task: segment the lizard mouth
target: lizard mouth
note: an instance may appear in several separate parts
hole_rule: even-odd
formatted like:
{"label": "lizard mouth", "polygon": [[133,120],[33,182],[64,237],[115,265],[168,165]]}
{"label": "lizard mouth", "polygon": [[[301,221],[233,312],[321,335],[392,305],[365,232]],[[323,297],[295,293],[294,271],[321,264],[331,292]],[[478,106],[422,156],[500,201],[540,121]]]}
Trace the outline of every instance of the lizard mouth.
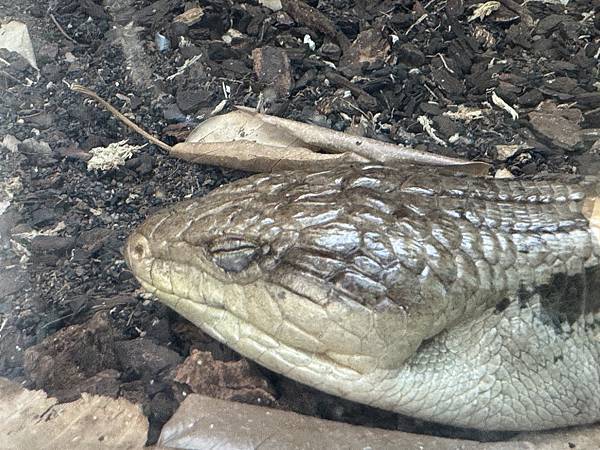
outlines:
{"label": "lizard mouth", "polygon": [[389,395],[394,389],[394,382],[400,370],[383,370],[373,369],[377,363],[370,357],[368,363],[372,368],[364,374],[361,365],[366,361],[353,361],[331,352],[319,352],[306,349],[306,342],[299,342],[298,336],[285,339],[280,336],[275,337],[258,326],[238,316],[226,308],[197,302],[190,299],[178,297],[154,287],[140,279],[142,286],[155,295],[164,303],[195,324],[213,338],[226,344],[237,352],[267,368],[297,381],[308,385],[327,393],[369,405],[392,408],[394,404]]}

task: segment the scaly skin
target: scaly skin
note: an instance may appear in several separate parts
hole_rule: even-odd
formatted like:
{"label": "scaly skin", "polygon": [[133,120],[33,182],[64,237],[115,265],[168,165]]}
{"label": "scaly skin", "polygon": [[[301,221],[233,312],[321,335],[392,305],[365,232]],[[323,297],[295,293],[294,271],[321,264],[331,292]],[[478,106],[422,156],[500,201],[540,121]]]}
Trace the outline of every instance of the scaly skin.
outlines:
{"label": "scaly skin", "polygon": [[370,405],[452,425],[494,430],[533,430],[588,423],[600,420],[600,248],[595,227],[598,183],[592,179],[556,177],[545,181],[505,181],[444,175],[440,170],[416,167],[397,169],[355,164],[315,173],[299,171],[254,176],[218,189],[204,197],[175,205],[149,218],[127,241],[125,256],[138,281],[163,302],[220,341],[270,369],[324,391]]}

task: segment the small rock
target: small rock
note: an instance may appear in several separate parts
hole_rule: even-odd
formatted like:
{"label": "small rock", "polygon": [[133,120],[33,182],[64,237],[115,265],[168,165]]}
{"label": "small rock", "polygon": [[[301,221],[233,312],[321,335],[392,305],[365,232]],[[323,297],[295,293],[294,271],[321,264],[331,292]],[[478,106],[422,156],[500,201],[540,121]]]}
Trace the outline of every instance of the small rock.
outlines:
{"label": "small rock", "polygon": [[339,61],[342,52],[340,47],[336,44],[332,42],[326,42],[320,47],[319,52],[320,55],[325,58],[335,62]]}
{"label": "small rock", "polygon": [[362,68],[366,66],[370,67],[374,65],[382,63],[386,58],[390,50],[389,44],[387,40],[378,29],[371,28],[361,32],[356,38],[348,49],[344,52],[340,61],[340,65],[344,74],[350,77],[360,73]]}
{"label": "small rock", "polygon": [[151,155],[145,154],[140,154],[140,155],[127,161],[125,165],[126,167],[134,170],[141,176],[145,175],[152,172],[154,168],[155,164],[155,159]]}
{"label": "small rock", "polygon": [[414,44],[410,43],[406,43],[399,46],[398,51],[398,55],[399,61],[413,67],[420,67],[425,63],[426,59],[424,53]]}
{"label": "small rock", "polygon": [[544,81],[545,87],[549,89],[560,93],[564,93],[571,94],[577,89],[578,85],[577,80],[567,77],[558,77]]}
{"label": "small rock", "polygon": [[9,151],[14,153],[18,151],[18,144],[22,141],[20,141],[15,137],[11,135],[6,135],[3,140],[1,144],[4,147],[9,150]]}
{"label": "small rock", "polygon": [[36,236],[31,240],[30,250],[34,255],[45,254],[52,254],[58,256],[66,255],[75,245],[75,239],[71,237],[53,236]]}
{"label": "small rock", "polygon": [[175,380],[188,385],[194,392],[226,400],[235,400],[258,404],[271,404],[275,402],[275,393],[268,381],[255,367],[245,359],[238,361],[219,361],[214,359],[211,353],[197,350],[192,350],[191,354],[177,369]]}
{"label": "small rock", "polygon": [[54,223],[58,216],[58,213],[52,208],[43,205],[38,208],[32,211],[31,215],[31,219],[28,223],[33,227],[40,228]]}
{"label": "small rock", "polygon": [[31,125],[39,129],[49,129],[52,125],[56,123],[56,118],[53,114],[49,112],[44,111],[37,114],[30,116],[26,117],[26,122]]}
{"label": "small rock", "polygon": [[544,99],[543,94],[537,89],[529,89],[523,94],[517,98],[517,102],[520,106],[527,107],[534,107],[541,103]]}
{"label": "small rock", "polygon": [[552,112],[534,111],[529,114],[529,123],[534,131],[548,140],[554,145],[570,152],[583,149],[583,140],[580,133],[581,129],[577,122],[566,118],[557,111]]}
{"label": "small rock", "polygon": [[47,167],[55,164],[57,161],[53,156],[53,152],[48,143],[31,138],[28,138],[18,145],[18,149],[22,154],[26,155],[31,164],[42,167]]}
{"label": "small rock", "polygon": [[89,134],[85,141],[81,145],[82,150],[90,150],[94,148],[100,147],[104,147],[109,145],[111,141],[106,137],[93,134]]}
{"label": "small rock", "polygon": [[424,102],[420,104],[420,108],[422,112],[429,115],[436,116],[441,115],[443,112],[442,108],[437,104],[436,103],[428,102]]}
{"label": "small rock", "polygon": [[76,144],[73,144],[66,147],[61,147],[58,151],[61,156],[65,158],[71,158],[84,161],[88,161],[92,156],[87,152],[83,150]]}
{"label": "small rock", "polygon": [[43,43],[39,48],[37,52],[37,57],[38,61],[42,64],[46,64],[55,61],[57,56],[59,47],[56,43]]}
{"label": "small rock", "polygon": [[60,80],[63,76],[63,71],[62,67],[58,64],[53,63],[49,63],[44,65],[41,70],[41,74],[47,79],[56,82]]}
{"label": "small rock", "polygon": [[465,88],[464,81],[462,81],[453,76],[445,67],[440,67],[436,68],[432,67],[432,74],[435,81],[438,86],[444,91],[448,93],[452,97],[456,96],[460,96],[464,94]]}
{"label": "small rock", "polygon": [[600,92],[586,92],[577,95],[575,99],[577,102],[577,106],[585,109],[600,108]]}
{"label": "small rock", "polygon": [[457,123],[448,117],[446,116],[441,115],[433,117],[433,120],[435,124],[435,128],[443,137],[448,138],[454,135],[459,132],[459,128]]}
{"label": "small rock", "polygon": [[595,108],[595,109],[585,112],[583,116],[584,116],[585,126],[587,128],[600,128],[600,108]]}
{"label": "small rock", "polygon": [[551,14],[541,19],[538,23],[536,27],[536,33],[547,36],[551,32],[562,23],[565,19],[565,15],[561,14]]}
{"label": "small rock", "polygon": [[268,8],[273,11],[279,11],[282,9],[282,5],[281,0],[258,0],[258,3]]}
{"label": "small rock", "polygon": [[120,342],[116,349],[117,357],[123,367],[126,367],[134,372],[140,377],[147,379],[153,378],[161,371],[166,368],[179,364],[182,360],[181,356],[174,351],[166,347],[159,345],[148,339],[142,338],[138,338],[132,340]]}
{"label": "small rock", "polygon": [[203,106],[208,106],[212,104],[212,95],[206,91],[199,88],[190,89],[182,87],[177,90],[176,97],[177,105],[184,114],[194,113],[198,109]]}
{"label": "small rock", "polygon": [[117,363],[114,353],[114,331],[103,313],[99,313],[88,321],[80,325],[69,326],[46,338],[39,344],[29,348],[25,351],[24,366],[25,374],[28,380],[32,382],[36,389],[45,389],[51,396],[54,392],[72,389],[89,378],[107,369],[117,369]]}
{"label": "small rock", "polygon": [[288,96],[293,84],[289,59],[284,49],[273,47],[261,47],[255,48],[252,52],[252,56],[254,63],[254,70],[259,82],[268,87],[273,88],[277,95],[284,98]]}
{"label": "small rock", "polygon": [[178,108],[177,104],[172,103],[165,106],[163,110],[163,116],[165,120],[169,121],[178,122],[182,122],[186,120],[186,115],[182,113],[182,111]]}

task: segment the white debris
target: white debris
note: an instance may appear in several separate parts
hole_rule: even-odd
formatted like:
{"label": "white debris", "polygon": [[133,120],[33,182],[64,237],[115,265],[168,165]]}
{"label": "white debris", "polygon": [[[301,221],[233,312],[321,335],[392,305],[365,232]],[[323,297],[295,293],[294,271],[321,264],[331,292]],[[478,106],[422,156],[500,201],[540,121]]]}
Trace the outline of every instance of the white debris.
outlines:
{"label": "white debris", "polygon": [[191,26],[200,21],[204,15],[203,8],[199,6],[189,9],[183,13],[175,17],[173,21],[176,22],[180,22],[186,24],[187,26]]}
{"label": "white debris", "polygon": [[510,171],[511,170],[505,169],[507,168],[504,168],[497,170],[494,177],[497,179],[513,178],[514,177]]}
{"label": "white debris", "polygon": [[[0,217],[8,209],[15,194],[21,191],[23,187],[20,177],[14,176],[0,179]],[[17,138],[11,135],[6,135],[0,144],[1,146],[6,148],[10,153],[18,153],[18,145],[20,142]]]}
{"label": "white debris", "polygon": [[310,50],[313,51],[315,50],[316,46],[315,42],[314,42],[309,34],[305,34],[304,38],[303,39],[303,43],[309,46]]}
{"label": "white debris", "polygon": [[463,105],[459,105],[456,111],[447,111],[442,114],[453,119],[464,121],[465,123],[469,123],[475,120],[479,120],[484,118],[483,111],[479,108],[474,107],[470,107]]}
{"label": "white debris", "polygon": [[477,5],[472,15],[468,18],[468,22],[471,22],[477,19],[483,20],[483,19],[491,14],[495,11],[498,10],[501,5],[499,1],[490,1]]}
{"label": "white debris", "polygon": [[443,146],[447,145],[445,141],[438,137],[435,130],[432,126],[432,121],[426,116],[422,115],[417,118],[417,120],[422,126],[425,132],[437,143]]}
{"label": "white debris", "polygon": [[70,52],[66,52],[64,56],[66,62],[71,63],[75,62],[78,59]]}
{"label": "white debris", "polygon": [[227,105],[228,101],[227,99],[224,99],[220,102],[219,102],[211,112],[209,115],[212,116],[220,113],[224,108]]}
{"label": "white debris", "polygon": [[97,147],[90,150],[90,152],[93,156],[87,163],[88,170],[96,169],[105,171],[123,165],[127,159],[131,158],[131,156],[142,148],[146,146],[146,144],[139,146],[131,145],[127,144],[127,140],[123,140],[115,143],[111,143],[108,147]]}
{"label": "white debris", "polygon": [[4,213],[8,208],[10,206],[10,202],[7,200],[3,200],[1,201],[0,202],[0,216],[4,214]]}
{"label": "white debris", "polygon": [[3,147],[7,148],[10,152],[15,153],[18,151],[18,145],[20,142],[15,136],[11,135],[6,135],[3,140],[1,144]]}
{"label": "white debris", "polygon": [[456,133],[451,136],[450,135],[449,140],[448,138],[449,143],[453,144],[457,142],[461,139],[461,135],[460,137],[459,133]]}
{"label": "white debris", "polygon": [[27,60],[32,67],[39,71],[37,64],[35,55],[29,33],[26,24],[16,21],[12,21],[0,27],[0,47],[17,53]]}
{"label": "white debris", "polygon": [[475,25],[473,35],[476,40],[485,48],[492,48],[496,43],[496,38],[486,29],[480,25]]}
{"label": "white debris", "polygon": [[234,39],[239,39],[243,37],[245,35],[239,31],[235,29],[231,28],[222,36],[222,39],[225,43],[229,45],[232,43]]}
{"label": "white debris", "polygon": [[56,226],[40,231],[35,230],[28,232],[15,233],[13,236],[19,238],[24,239],[29,241],[33,240],[36,236],[56,236],[62,231],[67,228],[64,221],[60,221]]}
{"label": "white debris", "polygon": [[493,91],[492,94],[492,100],[494,104],[508,112],[511,116],[513,120],[518,120],[519,116],[518,112],[511,106],[506,103],[502,98],[497,95],[495,91]]}
{"label": "white debris", "polygon": [[0,216],[7,210],[11,203],[13,199],[15,194],[21,191],[23,187],[20,177],[16,176],[15,177],[11,177],[4,180],[0,180],[0,197],[3,201],[0,201]]}
{"label": "white debris", "polygon": [[525,147],[521,144],[500,144],[495,146],[497,154],[499,160],[505,160],[515,155],[519,151]]}
{"label": "white debris", "polygon": [[186,60],[183,65],[178,68],[176,73],[170,75],[166,78],[169,82],[178,76],[182,75],[187,69],[188,68],[194,64],[200,59],[202,55],[198,54],[189,59],[186,59]]}
{"label": "white debris", "polygon": [[165,35],[161,34],[160,32],[156,32],[155,35],[155,43],[156,47],[159,51],[160,52],[165,52],[171,49],[171,42],[169,38]]}
{"label": "white debris", "polygon": [[31,253],[25,246],[14,239],[10,239],[11,247],[14,254],[20,257],[19,261],[20,265],[24,266],[28,263]]}
{"label": "white debris", "polygon": [[280,10],[282,9],[282,5],[281,0],[258,0],[259,4],[266,7],[271,10],[275,12]]}

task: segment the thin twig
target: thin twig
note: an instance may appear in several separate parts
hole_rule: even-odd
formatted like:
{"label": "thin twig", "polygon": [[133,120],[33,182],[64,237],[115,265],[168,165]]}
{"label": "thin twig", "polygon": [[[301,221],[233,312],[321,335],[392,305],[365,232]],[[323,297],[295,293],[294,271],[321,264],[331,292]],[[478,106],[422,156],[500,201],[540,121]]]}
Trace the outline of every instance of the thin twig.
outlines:
{"label": "thin twig", "polygon": [[429,15],[430,14],[426,13],[421,16],[406,30],[405,35],[408,35],[412,30],[415,27],[425,20]]}
{"label": "thin twig", "polygon": [[439,56],[443,64],[447,71],[448,71],[453,74],[455,74],[455,71],[449,67],[444,57],[441,53],[438,53],[437,56]]}
{"label": "thin twig", "polygon": [[151,142],[163,149],[170,152],[173,148],[144,130],[129,119],[120,112],[109,103],[104,100],[91,90],[83,86],[76,84],[72,84],[70,87],[72,91],[79,92],[92,98],[98,102],[128,127],[138,133]]}
{"label": "thin twig", "polygon": [[3,70],[0,70],[0,74],[1,74],[12,80],[16,83],[26,85],[23,83],[18,79],[9,73]]}
{"label": "thin twig", "polygon": [[76,44],[78,44],[78,42],[67,34],[66,32],[59,23],[55,17],[51,12],[49,16],[63,36],[70,41]]}
{"label": "thin twig", "polygon": [[77,314],[76,312],[72,312],[72,313],[67,314],[49,322],[48,322],[41,326],[42,329],[46,328],[49,326],[59,322],[63,320],[64,319],[74,316]]}

